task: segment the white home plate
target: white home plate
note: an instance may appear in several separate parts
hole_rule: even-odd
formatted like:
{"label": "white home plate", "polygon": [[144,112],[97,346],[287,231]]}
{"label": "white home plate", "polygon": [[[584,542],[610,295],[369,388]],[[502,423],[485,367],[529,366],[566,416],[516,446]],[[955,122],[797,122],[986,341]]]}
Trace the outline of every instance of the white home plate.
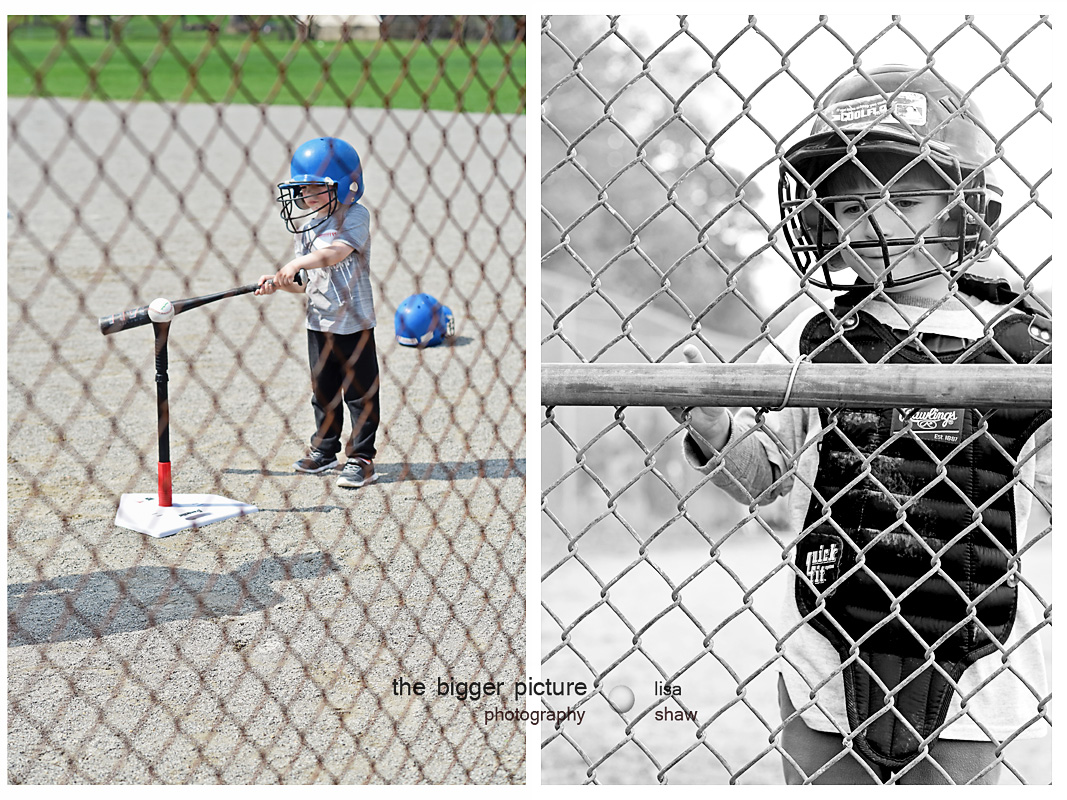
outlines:
{"label": "white home plate", "polygon": [[171,507],[159,507],[157,494],[122,494],[115,522],[117,526],[143,533],[158,538],[169,536],[186,529],[202,527],[211,523],[256,512],[258,507],[212,494],[173,494]]}

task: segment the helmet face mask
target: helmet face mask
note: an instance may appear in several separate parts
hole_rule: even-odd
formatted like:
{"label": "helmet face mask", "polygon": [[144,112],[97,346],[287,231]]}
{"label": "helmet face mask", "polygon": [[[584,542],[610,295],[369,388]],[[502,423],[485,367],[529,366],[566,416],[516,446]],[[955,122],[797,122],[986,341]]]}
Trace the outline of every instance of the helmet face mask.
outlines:
{"label": "helmet face mask", "polygon": [[[819,116],[810,135],[787,150],[780,165],[779,200],[783,230],[803,282],[837,291],[868,285],[895,287],[923,281],[938,275],[951,279],[975,260],[988,256],[1000,210],[1000,191],[992,181],[989,165],[996,157],[991,136],[987,134],[979,112],[956,89],[926,71],[888,65],[842,80],[821,99]],[[921,224],[895,225],[895,234],[888,235],[879,227],[878,217],[904,219],[907,213],[896,206],[913,206],[935,198],[941,210],[935,218]],[[841,204],[854,204],[854,219],[843,226],[834,214]],[[859,275],[858,282],[835,281],[834,274],[848,267]]]}
{"label": "helmet face mask", "polygon": [[[283,205],[280,214],[288,230],[295,233],[316,228],[325,223],[338,208],[351,205],[360,199],[364,190],[361,160],[355,149],[345,141],[330,136],[307,141],[297,149],[291,160],[289,181],[278,184],[279,194],[275,199]],[[310,209],[304,198],[324,191],[331,193],[329,203],[316,209]],[[320,217],[308,225],[307,220],[314,217]],[[315,193],[311,191],[313,187],[319,187]]]}
{"label": "helmet face mask", "polygon": [[294,198],[296,204],[300,209],[307,210],[309,207],[305,198],[321,196],[328,196],[330,205],[336,205],[336,194],[334,188],[331,184],[290,184],[293,190]]}
{"label": "helmet face mask", "polygon": [[[312,230],[324,224],[337,209],[336,187],[330,184],[320,183],[290,183],[279,184],[279,195],[276,200],[282,204],[281,216],[290,232],[297,233],[308,230]],[[305,197],[328,194],[327,205],[312,209],[306,202]],[[307,225],[305,221],[321,214],[320,218]]]}
{"label": "helmet face mask", "polygon": [[[949,278],[967,265],[991,233],[983,221],[986,214],[986,197],[983,189],[918,189],[897,191],[888,186],[879,191],[811,195],[803,199],[781,198],[782,215],[787,216],[786,235],[798,266],[812,285],[833,290],[850,289],[856,285],[835,282],[833,274],[847,268],[858,274],[862,283],[881,284],[889,288],[917,283],[939,275]],[[939,210],[928,221],[912,222],[900,208],[927,202],[933,202]],[[879,219],[882,209],[888,209],[895,219],[901,220],[894,233],[885,230]],[[842,206],[853,209],[854,220],[844,223],[838,220],[834,210]],[[915,256],[905,274],[893,274],[909,256]]]}

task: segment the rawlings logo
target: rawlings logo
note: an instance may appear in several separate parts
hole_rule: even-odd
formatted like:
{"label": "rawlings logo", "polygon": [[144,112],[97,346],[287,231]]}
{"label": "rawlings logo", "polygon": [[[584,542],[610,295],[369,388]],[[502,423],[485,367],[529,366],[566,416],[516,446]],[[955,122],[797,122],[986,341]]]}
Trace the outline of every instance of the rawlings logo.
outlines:
{"label": "rawlings logo", "polygon": [[963,409],[940,409],[935,407],[927,409],[913,408],[894,409],[891,429],[895,433],[909,427],[914,436],[923,439],[948,443],[958,443],[962,438],[965,417]]}
{"label": "rawlings logo", "polygon": [[[936,408],[932,408],[928,410],[914,410],[910,417],[913,427],[923,430],[930,430],[942,427],[954,426],[958,422],[960,410],[949,410],[943,411]],[[908,410],[902,408],[902,412],[906,415]]]}

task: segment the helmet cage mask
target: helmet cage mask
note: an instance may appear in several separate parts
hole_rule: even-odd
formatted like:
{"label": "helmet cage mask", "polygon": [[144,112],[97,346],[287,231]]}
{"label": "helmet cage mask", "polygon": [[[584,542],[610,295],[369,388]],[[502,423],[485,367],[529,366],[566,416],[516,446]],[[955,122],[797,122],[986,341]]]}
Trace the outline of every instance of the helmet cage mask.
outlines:
{"label": "helmet cage mask", "polygon": [[[876,285],[901,286],[937,275],[951,277],[963,271],[972,261],[989,257],[1000,212],[1000,193],[988,165],[997,158],[980,113],[957,89],[927,70],[890,65],[847,76],[824,96],[810,136],[792,146],[781,159],[778,191],[783,231],[803,282],[837,291],[855,288],[855,284],[835,283],[831,273],[849,265],[847,260],[874,249],[881,253],[882,271]],[[932,223],[912,232],[913,238],[888,239],[877,224],[873,212],[899,198],[939,195],[946,205],[936,229]],[[833,211],[837,202],[859,202],[875,239],[857,240],[849,235],[859,223],[850,224],[847,231],[836,221]],[[932,269],[896,279],[891,267],[920,250]],[[893,189],[909,171],[921,166],[929,187],[919,194],[910,186]],[[833,173],[850,165],[854,175],[863,186],[855,191],[840,189]],[[924,246],[938,244],[952,252],[952,262],[942,265]],[[881,169],[869,169],[865,161],[880,161]],[[893,256],[888,250],[900,247],[910,248]]]}
{"label": "helmet cage mask", "polygon": [[[802,278],[814,286],[835,291],[847,290],[868,282],[842,283],[834,280],[833,273],[848,267],[863,254],[877,252],[881,261],[881,273],[873,284],[896,287],[920,282],[939,275],[950,278],[964,270],[971,261],[988,255],[993,233],[987,220],[993,214],[983,172],[975,172],[963,178],[957,165],[954,174],[931,160],[920,157],[908,163],[888,180],[881,181],[858,159],[840,159],[809,183],[802,177],[798,180],[787,180],[784,171],[779,186],[779,201],[783,217],[783,230]],[[938,197],[944,207],[929,223],[917,228],[894,206],[895,201],[919,200]],[[943,180],[946,187],[898,190],[893,188],[915,165],[924,163]],[[833,173],[843,166],[842,162],[856,164],[856,172],[870,185],[864,190],[828,190],[824,188]],[[886,207],[892,209],[896,217],[907,223],[910,235],[891,238],[884,233],[874,212]],[[904,277],[894,277],[893,270],[904,258],[918,253],[931,267]],[[836,218],[834,211],[838,203],[856,204],[863,209],[858,218],[844,226]],[[953,258],[946,265],[927,248],[936,244],[951,252]],[[855,230],[867,222],[874,238],[856,238]],[[878,268],[867,260],[869,269]],[[899,248],[907,248],[901,252],[890,253]]]}
{"label": "helmet cage mask", "polygon": [[[338,207],[335,184],[327,178],[325,181],[292,181],[278,185],[279,194],[276,200],[283,205],[280,214],[288,230],[293,233],[315,229],[326,223]],[[306,204],[304,197],[328,193],[329,201],[325,207],[313,209]],[[305,225],[305,221],[323,212],[320,219]],[[314,187],[318,187],[316,191],[307,191]]]}

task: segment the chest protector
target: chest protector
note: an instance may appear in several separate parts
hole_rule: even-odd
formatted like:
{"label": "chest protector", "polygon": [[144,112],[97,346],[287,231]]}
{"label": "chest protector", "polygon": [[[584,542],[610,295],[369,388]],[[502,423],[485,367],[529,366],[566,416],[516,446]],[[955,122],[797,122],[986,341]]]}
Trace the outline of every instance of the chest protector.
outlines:
{"label": "chest protector", "polygon": [[[819,466],[797,554],[796,600],[801,615],[834,646],[842,659],[846,709],[856,748],[876,763],[899,768],[909,763],[945,721],[954,685],[966,668],[1007,640],[1016,615],[1018,570],[1014,472],[1021,448],[1052,413],[1049,409],[927,408],[919,409],[819,409],[822,426]],[[986,339],[965,350],[931,354],[915,343],[900,347],[902,335],[861,310],[850,309],[846,294],[835,309],[836,325],[826,313],[815,317],[802,331],[801,352],[820,363],[1051,363],[1051,321],[1024,304],[997,324]],[[991,284],[1001,302],[1007,299],[1003,284]],[[985,291],[979,284],[967,287],[969,294]]]}

